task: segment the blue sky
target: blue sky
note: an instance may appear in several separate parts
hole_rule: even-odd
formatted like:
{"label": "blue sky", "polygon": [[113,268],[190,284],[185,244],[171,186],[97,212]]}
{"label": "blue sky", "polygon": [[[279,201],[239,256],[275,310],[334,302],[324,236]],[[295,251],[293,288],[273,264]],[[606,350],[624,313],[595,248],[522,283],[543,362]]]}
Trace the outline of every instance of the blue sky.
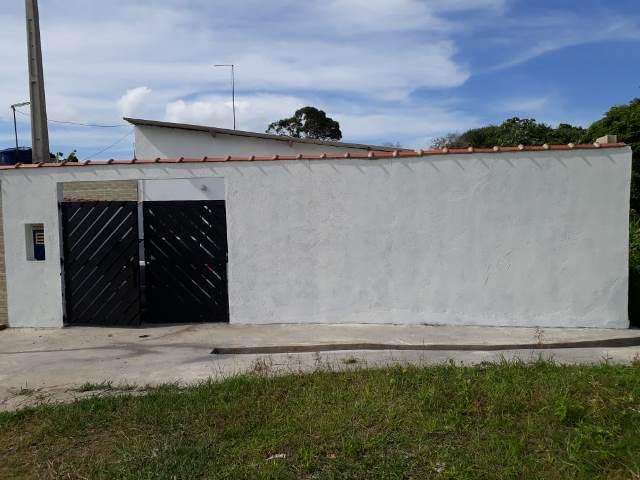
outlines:
{"label": "blue sky", "polygon": [[[437,136],[518,116],[531,117],[553,124],[565,122],[587,126],[611,106],[640,96],[640,2],[634,0],[331,0],[302,2],[291,0],[144,0],[40,0],[48,111],[51,120],[99,124],[122,125],[122,115],[227,127],[232,125],[228,71],[212,69],[212,63],[237,64],[238,128],[262,132],[270,122],[289,115],[303,105],[315,105],[340,121],[345,141],[376,143],[398,142],[405,147],[425,147]],[[9,104],[28,99],[23,1],[11,0],[0,4],[0,65],[0,148],[13,146],[13,130]],[[52,123],[50,132],[52,151],[78,150],[81,158],[128,158],[133,155],[131,127],[92,128]],[[19,116],[20,145],[30,144],[28,117]]]}

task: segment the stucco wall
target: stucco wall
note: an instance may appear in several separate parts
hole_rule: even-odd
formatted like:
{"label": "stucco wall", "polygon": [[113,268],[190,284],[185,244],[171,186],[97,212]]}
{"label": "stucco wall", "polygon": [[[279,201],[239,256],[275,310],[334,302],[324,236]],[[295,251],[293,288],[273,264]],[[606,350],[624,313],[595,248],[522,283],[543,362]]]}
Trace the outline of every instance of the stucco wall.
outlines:
{"label": "stucco wall", "polygon": [[[404,159],[238,162],[219,164],[160,164],[4,171],[3,178],[10,325],[62,325],[62,310],[57,211],[55,207],[56,181],[95,180],[219,177],[225,180],[228,225],[230,314],[232,323],[315,322],[359,322],[610,327],[627,327],[628,247],[628,209],[631,155],[629,148],[613,149],[440,156]],[[24,227],[25,222],[45,222],[48,260],[41,266],[25,262]],[[36,302],[31,292],[39,291]]]}
{"label": "stucco wall", "polygon": [[204,156],[235,155],[280,154],[284,155],[329,153],[349,151],[353,153],[366,153],[366,150],[301,143],[264,139],[221,134],[214,136],[207,132],[147,126],[135,126],[135,153],[137,159],[170,158],[177,158],[181,157],[200,158]]}
{"label": "stucco wall", "polygon": [[[9,326],[14,327],[61,327],[63,315],[59,233],[58,204],[59,197],[56,183],[38,178],[31,184],[31,176],[22,175],[18,178],[10,175],[2,175],[2,197]],[[46,261],[27,261],[27,243],[25,237],[25,224],[44,224],[46,252]]]}
{"label": "stucco wall", "polygon": [[144,180],[141,182],[142,197],[143,201],[168,201],[191,200],[225,200],[225,186],[223,178],[190,178],[188,179],[166,179]]}

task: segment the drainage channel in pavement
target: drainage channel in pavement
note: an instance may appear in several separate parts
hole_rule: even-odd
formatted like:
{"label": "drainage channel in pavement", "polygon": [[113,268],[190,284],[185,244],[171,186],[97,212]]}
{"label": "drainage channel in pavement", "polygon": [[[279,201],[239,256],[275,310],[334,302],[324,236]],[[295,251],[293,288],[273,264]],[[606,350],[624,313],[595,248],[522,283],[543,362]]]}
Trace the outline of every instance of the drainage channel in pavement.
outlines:
{"label": "drainage channel in pavement", "polygon": [[640,337],[621,338],[568,342],[542,343],[508,344],[489,345],[485,344],[390,344],[364,343],[342,344],[295,345],[275,346],[235,347],[215,347],[210,354],[216,355],[237,355],[264,354],[309,353],[335,351],[378,350],[423,351],[488,351],[521,350],[575,349],[580,348],[618,348],[640,346]]}

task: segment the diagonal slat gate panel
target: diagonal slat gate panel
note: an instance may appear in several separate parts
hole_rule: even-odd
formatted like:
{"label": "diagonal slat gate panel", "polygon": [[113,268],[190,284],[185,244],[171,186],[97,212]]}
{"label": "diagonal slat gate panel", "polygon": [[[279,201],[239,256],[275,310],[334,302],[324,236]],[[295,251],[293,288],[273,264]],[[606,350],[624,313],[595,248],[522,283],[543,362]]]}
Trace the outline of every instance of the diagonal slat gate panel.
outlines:
{"label": "diagonal slat gate panel", "polygon": [[136,202],[64,202],[60,204],[63,238],[65,290],[65,323],[69,325],[93,325],[132,326],[139,325],[141,320],[139,270],[138,209]]}
{"label": "diagonal slat gate panel", "polygon": [[185,201],[155,202],[143,203],[145,250],[145,286],[147,309],[144,321],[152,323],[228,322],[226,213],[224,201]]}

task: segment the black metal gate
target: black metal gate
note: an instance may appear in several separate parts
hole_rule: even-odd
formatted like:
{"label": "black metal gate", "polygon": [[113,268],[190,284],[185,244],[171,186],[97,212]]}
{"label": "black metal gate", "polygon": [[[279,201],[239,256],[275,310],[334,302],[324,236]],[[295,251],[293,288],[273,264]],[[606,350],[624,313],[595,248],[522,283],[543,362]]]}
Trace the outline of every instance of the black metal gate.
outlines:
{"label": "black metal gate", "polygon": [[65,324],[70,325],[137,326],[142,322],[157,323],[228,322],[226,211],[224,201],[143,202],[144,243],[142,263],[138,228],[140,211],[137,202],[65,202],[60,204],[63,236],[63,264],[65,284]]}
{"label": "black metal gate", "polygon": [[63,238],[65,292],[65,323],[71,325],[119,325],[126,326],[137,325],[141,322],[139,280],[138,214],[137,202],[65,202],[60,204]]}
{"label": "black metal gate", "polygon": [[160,323],[228,322],[227,257],[226,214],[224,201],[153,201],[143,203],[144,220],[145,282],[146,305],[145,322]]}

